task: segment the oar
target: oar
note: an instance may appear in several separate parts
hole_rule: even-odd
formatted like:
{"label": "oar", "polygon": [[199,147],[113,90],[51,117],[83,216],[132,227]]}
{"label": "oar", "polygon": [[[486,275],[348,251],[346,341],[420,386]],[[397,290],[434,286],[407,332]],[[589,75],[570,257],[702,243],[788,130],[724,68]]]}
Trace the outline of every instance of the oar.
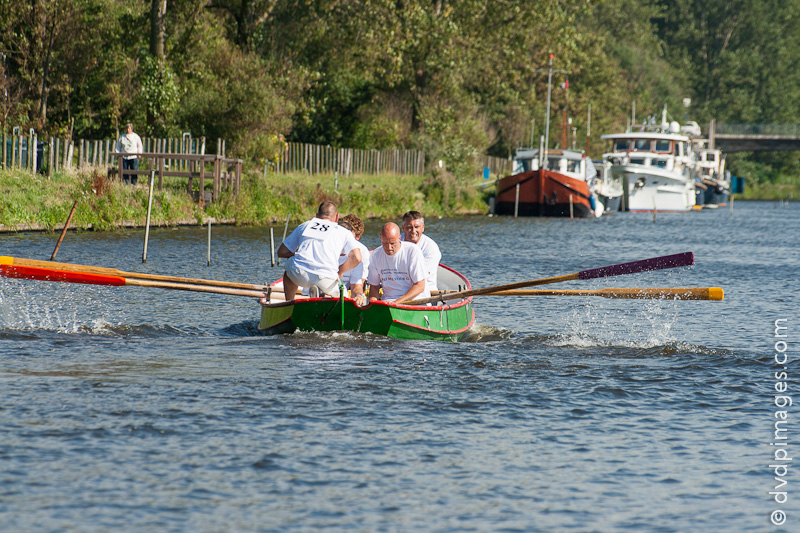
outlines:
{"label": "oar", "polygon": [[211,293],[260,298],[266,296],[266,290],[256,290],[221,287],[172,282],[146,280],[94,273],[79,272],[55,269],[12,265],[0,258],[0,276],[11,278],[48,281],[66,282],[84,284],[111,286],[137,286]]}
{"label": "oar", "polygon": [[483,295],[494,296],[598,296],[607,298],[630,299],[660,299],[683,300],[714,300],[719,301],[723,300],[724,292],[722,288],[716,287],[707,287],[703,288],[610,288],[595,290],[509,290],[486,293]]}
{"label": "oar", "polygon": [[694,265],[694,255],[691,251],[683,253],[664,256],[586,270],[575,273],[490,287],[479,289],[471,289],[407,302],[406,305],[419,305],[439,301],[485,294],[489,293],[572,280],[581,280],[629,274],[662,269]]}
{"label": "oar", "polygon": [[[97,274],[137,279],[213,286],[230,288],[262,291],[266,289],[265,286],[250,284],[191,278],[127,272],[111,268],[55,262],[3,256],[0,260],[0,264],[8,265],[49,269],[55,269],[63,271],[79,272],[89,274]],[[274,288],[272,292],[278,292]]]}

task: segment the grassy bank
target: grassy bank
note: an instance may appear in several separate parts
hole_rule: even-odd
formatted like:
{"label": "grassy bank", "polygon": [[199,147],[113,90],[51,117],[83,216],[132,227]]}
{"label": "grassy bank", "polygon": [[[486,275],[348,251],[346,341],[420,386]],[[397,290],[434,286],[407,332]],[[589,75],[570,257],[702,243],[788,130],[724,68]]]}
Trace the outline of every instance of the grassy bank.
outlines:
{"label": "grassy bank", "polygon": [[800,199],[800,182],[790,183],[754,182],[748,179],[745,183],[745,189],[744,193],[735,195],[735,200],[765,200],[769,201],[780,200],[795,200]]}
{"label": "grassy bank", "polygon": [[[204,209],[199,208],[193,197],[187,193],[187,179],[166,178],[164,190],[154,192],[151,221],[155,225],[173,225],[188,219],[200,223],[205,216],[234,221],[239,225],[264,225],[285,221],[287,214],[293,222],[309,219],[321,201],[328,199],[335,201],[343,213],[355,213],[362,217],[388,220],[397,218],[409,209],[419,210],[429,217],[472,213],[481,214],[486,212],[486,192],[477,187],[460,184],[448,173],[411,176],[386,175],[339,177],[337,185],[335,176],[298,174],[289,175],[248,173],[243,176],[239,197],[234,197],[231,192],[223,191],[218,202],[206,204]],[[52,229],[65,222],[74,202],[79,202],[71,222],[79,228],[109,230],[132,224],[142,226],[146,223],[148,196],[145,177],[140,176],[138,187],[106,180],[104,170],[58,173],[49,179],[45,176],[18,171],[0,171],[0,224],[9,227],[39,225]],[[211,183],[206,180],[206,192],[210,191]]]}

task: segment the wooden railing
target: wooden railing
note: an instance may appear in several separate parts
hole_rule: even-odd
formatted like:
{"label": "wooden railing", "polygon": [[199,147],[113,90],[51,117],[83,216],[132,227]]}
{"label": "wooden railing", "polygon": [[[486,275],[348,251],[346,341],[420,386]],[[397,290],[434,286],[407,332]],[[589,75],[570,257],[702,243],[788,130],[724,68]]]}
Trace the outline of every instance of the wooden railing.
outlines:
{"label": "wooden railing", "polygon": [[420,174],[424,173],[425,156],[423,152],[415,150],[390,149],[384,150],[364,150],[349,148],[340,148],[302,143],[287,143],[286,149],[281,161],[275,164],[276,171],[281,173],[300,172],[306,172],[310,174],[332,174],[337,173],[343,176],[354,174],[377,174],[382,173],[405,174]]}
{"label": "wooden railing", "polygon": [[[116,140],[112,139],[88,140],[84,139],[72,140],[66,138],[50,137],[48,142],[39,142],[38,136],[34,131],[26,135],[16,133],[19,128],[14,128],[15,134],[0,136],[1,151],[0,168],[7,169],[23,169],[31,171],[46,171],[51,177],[54,171],[74,168],[81,169],[89,167],[104,167],[117,164],[116,158],[112,155],[116,152]],[[151,153],[206,155],[206,137],[193,138],[187,134],[180,138],[142,138],[144,152]],[[174,157],[165,164],[170,168],[179,165],[186,171],[187,161]],[[225,141],[220,139],[217,143],[217,154],[225,155]]]}
{"label": "wooden railing", "polygon": [[[114,152],[110,155],[115,158],[116,165],[108,168],[109,179],[113,179],[121,173],[127,175],[150,175],[153,171],[158,178],[157,185],[159,190],[163,189],[163,177],[188,177],[187,192],[194,194],[194,179],[198,180],[198,201],[202,207],[205,202],[205,181],[206,177],[212,178],[212,201],[218,201],[220,192],[224,190],[233,190],[234,196],[238,196],[241,183],[241,177],[243,160],[226,158],[218,155],[205,155],[158,153],[145,153],[131,154]],[[123,156],[138,155],[140,163],[146,162],[149,169],[123,169]],[[172,170],[168,165],[168,161],[176,161],[183,164],[175,165],[178,169],[183,168],[187,170]],[[211,171],[207,172],[206,168],[208,164],[212,165]]]}

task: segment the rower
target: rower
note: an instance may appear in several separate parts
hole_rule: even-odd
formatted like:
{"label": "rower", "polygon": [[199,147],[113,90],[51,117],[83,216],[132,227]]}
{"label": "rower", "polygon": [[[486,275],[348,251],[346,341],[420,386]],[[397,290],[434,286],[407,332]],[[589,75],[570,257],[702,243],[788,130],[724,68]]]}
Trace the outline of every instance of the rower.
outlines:
{"label": "rower", "polygon": [[[369,249],[360,241],[364,231],[364,224],[361,218],[354,214],[349,214],[339,219],[339,225],[352,232],[356,241],[361,254],[362,260],[357,266],[343,274],[342,281],[346,289],[350,290],[351,297],[355,300],[357,305],[363,306],[366,305],[366,297],[364,293],[364,286],[368,272],[370,253]],[[345,256],[340,256],[340,263],[344,262],[346,258]]]}
{"label": "rower", "polygon": [[[320,296],[319,291],[334,297],[340,296],[339,279],[344,273],[358,265],[362,259],[358,244],[351,232],[338,225],[339,214],[336,205],[330,201],[325,201],[319,205],[315,218],[303,223],[294,230],[279,247],[278,256],[287,259],[285,272],[283,277],[284,293],[287,300],[294,299],[298,286],[310,289],[310,297]],[[339,266],[339,257],[342,253],[347,255],[346,260]]]}
{"label": "rower", "polygon": [[[389,222],[384,225],[380,234],[381,247],[374,250],[370,258],[368,280],[370,287],[370,301],[380,300],[401,303],[410,301],[416,298],[426,298],[430,296],[430,292],[426,286],[426,269],[423,255],[419,247],[408,242],[403,242],[400,237],[400,229],[395,223]],[[379,289],[382,285],[382,295],[379,294]]]}
{"label": "rower", "polygon": [[402,240],[416,244],[421,249],[425,261],[426,271],[426,288],[430,291],[437,290],[437,281],[438,267],[442,257],[439,247],[434,240],[424,234],[424,220],[423,216],[419,211],[407,211],[403,216],[402,225],[402,229],[404,233]]}

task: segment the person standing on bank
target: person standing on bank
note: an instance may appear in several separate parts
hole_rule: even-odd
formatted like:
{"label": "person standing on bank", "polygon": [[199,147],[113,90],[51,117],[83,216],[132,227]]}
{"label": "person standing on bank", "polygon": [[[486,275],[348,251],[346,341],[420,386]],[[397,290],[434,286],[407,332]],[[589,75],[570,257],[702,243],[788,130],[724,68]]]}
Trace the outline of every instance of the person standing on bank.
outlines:
{"label": "person standing on bank", "polygon": [[[286,300],[296,299],[297,287],[309,288],[309,296],[314,297],[322,296],[319,291],[334,297],[339,297],[339,279],[343,273],[357,266],[362,260],[361,253],[352,232],[336,224],[339,217],[337,206],[332,201],[326,201],[319,205],[315,218],[303,223],[294,230],[278,248],[278,257],[288,259],[283,277],[284,293]],[[347,258],[340,266],[338,257],[342,254],[346,254]]]}
{"label": "person standing on bank", "polygon": [[[123,155],[123,170],[138,170],[139,166],[139,161],[138,154],[144,151],[142,142],[140,137],[134,132],[132,123],[126,124],[126,133],[119,138],[117,145],[117,152],[134,155]],[[128,174],[122,172],[123,181],[127,184],[130,180],[130,184],[137,185],[138,178],[136,174]]]}
{"label": "person standing on bank", "polygon": [[429,291],[437,290],[438,267],[442,257],[439,247],[434,240],[423,234],[424,230],[424,219],[422,214],[417,211],[409,211],[403,215],[402,226],[403,234],[403,240],[409,242],[416,244],[421,250],[423,254],[427,273],[426,278],[427,283],[425,288]]}
{"label": "person standing on bank", "polygon": [[[426,270],[424,258],[419,247],[409,242],[402,241],[399,228],[395,223],[389,222],[384,225],[380,234],[381,247],[374,250],[371,255],[367,280],[370,286],[369,291],[369,301],[375,301],[380,300],[401,303],[410,301],[416,298],[425,298],[431,295],[426,286]],[[379,297],[379,286],[384,292]]]}

